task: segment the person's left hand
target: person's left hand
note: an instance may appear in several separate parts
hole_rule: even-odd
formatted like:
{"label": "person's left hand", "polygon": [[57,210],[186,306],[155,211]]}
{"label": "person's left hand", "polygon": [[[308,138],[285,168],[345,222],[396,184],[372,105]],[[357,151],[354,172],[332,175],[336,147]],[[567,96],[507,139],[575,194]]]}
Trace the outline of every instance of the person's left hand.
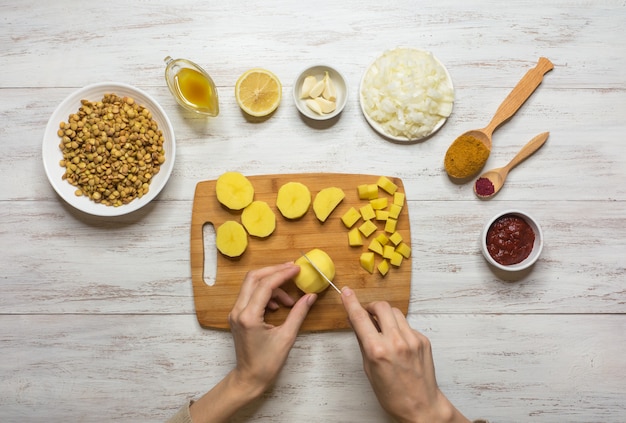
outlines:
{"label": "person's left hand", "polygon": [[[283,283],[297,275],[300,268],[292,262],[251,271],[247,274],[242,284],[239,295],[229,316],[229,321],[235,345],[237,365],[233,372],[239,382],[244,384],[259,395],[272,385],[285,363],[290,350],[295,342],[298,332],[309,310],[317,298],[317,294],[307,294],[296,301],[280,288]],[[266,309],[276,309],[280,304],[292,307],[285,321],[279,326],[269,325],[264,318]]]}

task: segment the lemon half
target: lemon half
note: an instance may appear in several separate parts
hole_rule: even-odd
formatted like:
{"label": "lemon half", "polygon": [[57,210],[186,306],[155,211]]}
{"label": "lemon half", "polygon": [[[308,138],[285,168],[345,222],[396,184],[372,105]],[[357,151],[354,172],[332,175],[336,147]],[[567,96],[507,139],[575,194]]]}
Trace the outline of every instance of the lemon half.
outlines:
{"label": "lemon half", "polygon": [[282,96],[282,85],[276,75],[265,69],[255,68],[247,71],[240,76],[235,85],[235,94],[237,103],[243,111],[252,116],[259,117],[267,116],[275,110],[280,103]]}

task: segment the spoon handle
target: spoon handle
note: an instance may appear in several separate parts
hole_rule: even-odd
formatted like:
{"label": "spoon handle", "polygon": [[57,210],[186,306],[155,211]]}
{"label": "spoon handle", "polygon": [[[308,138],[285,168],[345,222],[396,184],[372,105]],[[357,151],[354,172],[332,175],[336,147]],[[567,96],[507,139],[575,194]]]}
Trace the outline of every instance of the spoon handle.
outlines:
{"label": "spoon handle", "polygon": [[554,66],[550,60],[544,57],[540,57],[539,61],[535,67],[527,72],[501,104],[495,114],[489,125],[485,128],[485,132],[491,135],[498,126],[513,116],[541,83],[543,79],[544,74],[553,69]]}
{"label": "spoon handle", "polygon": [[549,135],[549,132],[545,132],[536,136],[529,141],[504,168],[509,171],[531,155],[539,149],[546,141]]}

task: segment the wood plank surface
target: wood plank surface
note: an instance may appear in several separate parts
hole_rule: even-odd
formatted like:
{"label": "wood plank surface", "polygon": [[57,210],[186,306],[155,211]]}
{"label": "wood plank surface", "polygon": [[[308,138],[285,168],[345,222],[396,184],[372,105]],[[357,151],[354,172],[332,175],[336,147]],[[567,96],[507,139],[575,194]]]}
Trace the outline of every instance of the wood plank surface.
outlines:
{"label": "wood plank surface", "polygon": [[[229,331],[205,328],[197,322],[190,258],[190,234],[196,186],[232,169],[247,175],[329,174],[391,175],[402,180],[406,192],[413,251],[408,316],[411,325],[431,338],[439,386],[466,416],[499,422],[622,423],[626,412],[626,151],[623,141],[626,130],[626,4],[621,0],[597,2],[440,0],[436,2],[347,0],[320,0],[311,5],[295,2],[164,0],[132,2],[117,0],[87,7],[79,2],[0,1],[0,57],[4,66],[0,87],[0,249],[0,422],[164,422],[188,399],[197,398],[223,377],[236,363]],[[130,215],[107,219],[84,215],[63,202],[48,183],[42,165],[42,139],[48,119],[61,100],[84,85],[113,80],[137,86],[153,96],[168,114],[177,135],[176,165],[167,186],[151,204]],[[301,332],[275,387],[236,415],[232,422],[391,422],[379,405],[363,372],[358,344],[350,330]],[[361,113],[357,90],[365,68],[385,50],[401,45],[430,50],[449,69],[456,90],[453,113],[438,133],[424,142],[408,145],[390,143],[372,130]],[[453,140],[464,131],[485,126],[508,93],[539,57],[547,57],[556,65],[514,117],[493,132],[493,148],[485,169],[503,166],[534,135],[548,130],[551,136],[542,149],[511,172],[501,192],[490,201],[478,201],[469,184],[454,184],[445,174],[442,157]],[[484,224],[494,213],[513,208],[525,209],[539,220],[546,238],[543,254],[532,270],[513,278],[491,269],[481,255],[477,239]],[[341,116],[326,123],[309,122],[298,113],[291,96],[294,80],[306,66],[327,63],[345,74],[349,98]],[[204,67],[217,83],[221,115],[211,120],[182,110],[170,94],[164,81],[165,56],[188,58]],[[282,103],[269,120],[251,122],[242,114],[233,95],[237,77],[251,67],[264,67],[277,74],[283,85]],[[217,284],[218,255],[204,254],[204,284]],[[210,225],[205,226],[205,248],[213,248]]]}
{"label": "wood plank surface", "polygon": [[[248,247],[240,257],[230,258],[212,248],[210,253],[216,256],[217,269],[214,283],[206,284],[204,275],[205,252],[204,225],[211,224],[215,229],[228,220],[241,221],[241,212],[234,212],[221,205],[217,199],[215,187],[216,181],[202,181],[196,186],[191,223],[190,259],[196,314],[201,325],[214,328],[228,329],[228,315],[234,304],[239,292],[241,283],[247,272],[267,265],[297,260],[301,253],[317,248],[326,252],[334,262],[336,272],[333,282],[340,287],[347,286],[352,287],[362,301],[369,302],[378,299],[385,300],[406,314],[408,310],[411,281],[411,257],[405,258],[400,266],[391,266],[389,273],[384,278],[376,269],[372,275],[361,267],[359,259],[361,253],[367,251],[370,241],[380,234],[391,235],[384,230],[384,222],[376,222],[377,230],[367,238],[363,237],[364,243],[363,247],[351,247],[348,243],[348,230],[340,219],[352,206],[358,210],[370,202],[359,199],[357,187],[363,184],[376,184],[381,175],[370,175],[327,173],[300,174],[246,175],[254,188],[254,199],[268,203],[276,218],[276,230],[267,238],[248,237]],[[319,298],[302,326],[302,330],[332,330],[349,328],[349,322],[338,294],[331,288],[319,294]],[[309,189],[312,202],[307,213],[300,219],[285,219],[276,206],[276,198],[279,188],[289,182],[299,182]],[[324,223],[320,222],[313,211],[313,202],[318,192],[327,187],[339,187],[346,196]],[[397,221],[397,231],[410,246],[411,238],[408,206],[404,203]],[[278,325],[285,319],[288,309],[283,308],[267,315],[267,321]],[[296,299],[301,294],[292,282],[282,288]],[[404,193],[404,187],[400,178],[388,177],[397,187],[399,192]],[[379,188],[378,198],[386,198],[390,205],[394,198]],[[355,228],[364,223],[361,219],[355,224]],[[376,265],[382,260],[378,255]]]}

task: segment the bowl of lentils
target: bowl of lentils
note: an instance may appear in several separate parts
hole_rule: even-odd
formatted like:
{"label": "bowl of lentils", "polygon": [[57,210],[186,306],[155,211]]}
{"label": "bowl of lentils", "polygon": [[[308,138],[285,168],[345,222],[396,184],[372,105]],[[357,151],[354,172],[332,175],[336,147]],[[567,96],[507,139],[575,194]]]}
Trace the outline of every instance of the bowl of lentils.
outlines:
{"label": "bowl of lentils", "polygon": [[153,200],[165,186],[171,174],[175,160],[175,135],[170,121],[165,112],[153,97],[138,88],[122,83],[96,83],[82,88],[72,93],[59,104],[48,121],[43,140],[42,152],[45,171],[49,181],[59,196],[73,207],[86,213],[99,216],[118,216],[138,210]]}
{"label": "bowl of lentils", "polygon": [[534,218],[527,213],[519,210],[506,210],[495,215],[487,222],[481,234],[481,251],[489,264],[504,271],[513,272],[524,270],[535,264],[541,254],[543,247],[543,234],[540,226]]}

